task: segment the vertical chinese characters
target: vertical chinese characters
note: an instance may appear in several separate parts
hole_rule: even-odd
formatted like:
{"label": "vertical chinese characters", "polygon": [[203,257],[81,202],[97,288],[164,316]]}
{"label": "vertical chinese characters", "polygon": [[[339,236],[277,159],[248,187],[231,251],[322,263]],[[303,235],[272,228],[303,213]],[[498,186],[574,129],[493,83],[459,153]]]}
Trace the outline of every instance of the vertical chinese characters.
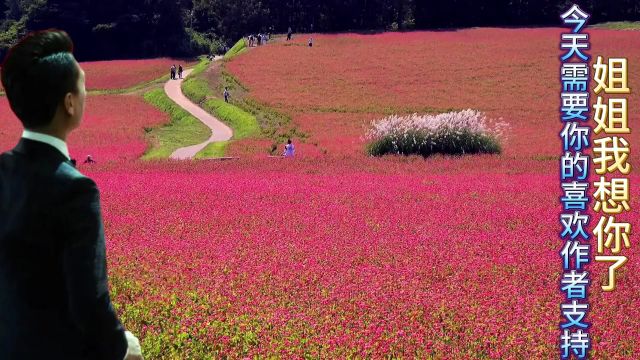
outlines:
{"label": "vertical chinese characters", "polygon": [[566,300],[559,306],[563,321],[560,324],[560,358],[567,359],[573,355],[579,359],[587,358],[591,345],[591,338],[588,331],[590,326],[585,320],[589,309],[587,288],[590,284],[590,273],[584,269],[590,261],[590,250],[588,227],[591,217],[587,214],[589,199],[589,184],[588,180],[590,161],[589,156],[584,153],[590,147],[589,106],[589,55],[583,52],[590,48],[589,34],[582,32],[590,16],[574,4],[570,9],[561,15],[563,24],[570,27],[571,32],[561,34],[560,50],[562,49],[560,75],[561,83],[560,106],[562,128],[560,134],[563,152],[560,161],[560,177],[562,193],[560,200],[562,207],[560,222],[562,229],[560,236],[563,243],[560,252],[563,270],[559,286]]}

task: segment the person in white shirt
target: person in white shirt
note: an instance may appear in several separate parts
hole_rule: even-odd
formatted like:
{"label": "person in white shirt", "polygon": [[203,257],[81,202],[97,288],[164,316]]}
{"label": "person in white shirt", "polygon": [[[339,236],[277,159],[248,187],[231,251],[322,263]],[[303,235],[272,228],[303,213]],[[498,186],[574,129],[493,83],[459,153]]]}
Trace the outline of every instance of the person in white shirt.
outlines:
{"label": "person in white shirt", "polygon": [[224,100],[227,104],[229,102],[229,98],[230,94],[227,87],[225,87],[224,90],[223,94]]}
{"label": "person in white shirt", "polygon": [[295,154],[295,149],[291,139],[288,139],[286,146],[285,144],[285,149],[282,156],[287,157],[293,157]]}

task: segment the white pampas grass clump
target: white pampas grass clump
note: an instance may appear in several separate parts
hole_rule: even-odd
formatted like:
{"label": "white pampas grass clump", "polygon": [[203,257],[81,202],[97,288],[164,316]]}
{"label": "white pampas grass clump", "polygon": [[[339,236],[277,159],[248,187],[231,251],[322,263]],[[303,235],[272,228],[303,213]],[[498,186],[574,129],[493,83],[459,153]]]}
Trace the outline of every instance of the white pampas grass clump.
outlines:
{"label": "white pampas grass clump", "polygon": [[428,156],[434,153],[455,154],[478,153],[501,153],[500,141],[505,139],[508,133],[509,125],[505,122],[488,119],[482,112],[470,109],[445,113],[435,115],[421,115],[415,114],[403,116],[395,115],[372,121],[371,127],[366,134],[366,139],[373,141],[368,146],[368,151],[371,155],[398,154],[408,155],[413,154]]}

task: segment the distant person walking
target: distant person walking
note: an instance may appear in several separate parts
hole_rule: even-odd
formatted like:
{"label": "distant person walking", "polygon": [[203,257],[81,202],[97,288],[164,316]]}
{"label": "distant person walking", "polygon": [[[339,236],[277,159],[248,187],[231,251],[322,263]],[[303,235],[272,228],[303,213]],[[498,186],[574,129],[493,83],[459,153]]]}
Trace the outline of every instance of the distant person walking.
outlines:
{"label": "distant person walking", "polygon": [[171,66],[171,71],[170,69],[171,75],[171,79],[174,80],[176,79],[176,69],[175,64]]}
{"label": "distant person walking", "polygon": [[92,157],[91,155],[88,155],[84,162],[83,162],[84,164],[91,163],[95,163],[95,161]]}
{"label": "distant person walking", "polygon": [[178,74],[180,79],[182,79],[183,72],[183,68],[182,65],[179,65],[178,70]]}
{"label": "distant person walking", "polygon": [[310,47],[314,46],[313,45],[313,38],[311,38],[313,37],[309,38],[308,45]]}
{"label": "distant person walking", "polygon": [[229,103],[229,98],[230,94],[227,87],[226,86],[223,93],[224,99],[224,101],[227,103]]}
{"label": "distant person walking", "polygon": [[295,153],[295,149],[291,139],[288,139],[286,146],[285,144],[285,149],[283,155],[285,157],[293,157]]}
{"label": "distant person walking", "polygon": [[288,27],[287,38],[286,40],[289,41],[292,39],[292,28],[290,27]]}

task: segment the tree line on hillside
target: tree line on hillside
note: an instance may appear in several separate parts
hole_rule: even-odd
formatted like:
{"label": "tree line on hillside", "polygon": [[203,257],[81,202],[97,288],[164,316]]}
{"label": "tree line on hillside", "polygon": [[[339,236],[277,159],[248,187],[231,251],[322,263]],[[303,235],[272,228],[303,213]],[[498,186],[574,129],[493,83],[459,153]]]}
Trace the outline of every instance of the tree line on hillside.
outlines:
{"label": "tree line on hillside", "polygon": [[[417,0],[216,0],[0,0],[0,15],[4,15],[0,23],[0,55],[4,56],[6,49],[29,31],[53,27],[64,29],[70,33],[76,44],[76,56],[82,60],[168,56],[182,56],[221,51],[239,38],[250,33],[262,32],[283,33],[290,27],[296,32],[322,32],[438,29],[480,26],[556,26],[560,24],[559,14],[575,2],[567,0],[449,0],[445,1]],[[640,0],[575,0],[582,8],[592,14],[591,23],[618,20],[640,20]]]}

